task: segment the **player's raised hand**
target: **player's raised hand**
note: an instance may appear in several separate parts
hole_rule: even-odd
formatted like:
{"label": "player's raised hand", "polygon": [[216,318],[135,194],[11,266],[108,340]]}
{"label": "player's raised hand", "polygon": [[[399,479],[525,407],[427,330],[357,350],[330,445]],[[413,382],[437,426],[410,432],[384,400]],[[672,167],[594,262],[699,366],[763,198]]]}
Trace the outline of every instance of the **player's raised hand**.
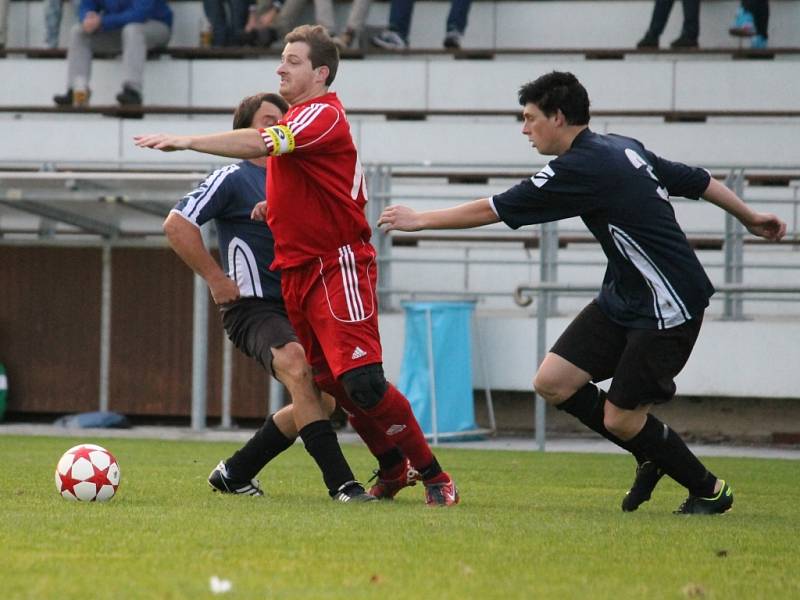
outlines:
{"label": "player's raised hand", "polygon": [[137,147],[144,148],[149,148],[169,152],[181,150],[186,150],[190,148],[190,142],[191,138],[188,136],[178,136],[162,133],[156,134],[147,134],[134,136],[134,142]]}
{"label": "player's raised hand", "polygon": [[419,231],[422,227],[417,212],[408,207],[400,205],[393,205],[384,209],[378,220],[377,224],[383,232],[396,231]]}
{"label": "player's raised hand", "polygon": [[778,241],[784,237],[787,227],[786,223],[775,215],[770,213],[756,213],[754,218],[749,222],[744,224],[750,232],[755,235],[766,239],[770,241]]}
{"label": "player's raised hand", "polygon": [[266,215],[267,205],[266,201],[261,201],[255,205],[251,212],[250,216],[252,220],[262,221],[266,221]]}

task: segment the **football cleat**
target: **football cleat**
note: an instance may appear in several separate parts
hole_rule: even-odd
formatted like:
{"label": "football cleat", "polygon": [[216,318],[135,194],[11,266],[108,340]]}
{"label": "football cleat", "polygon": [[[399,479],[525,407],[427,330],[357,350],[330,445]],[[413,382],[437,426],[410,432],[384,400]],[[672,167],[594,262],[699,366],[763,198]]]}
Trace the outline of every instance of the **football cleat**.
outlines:
{"label": "football cleat", "polygon": [[459,503],[460,497],[457,487],[451,477],[445,473],[447,480],[440,483],[425,483],[425,489],[426,505],[433,507],[443,506],[442,507],[452,506]]}
{"label": "football cleat", "polygon": [[631,512],[637,510],[640,505],[650,499],[653,490],[664,473],[662,469],[658,468],[652,461],[645,461],[637,466],[636,471],[635,479],[632,486],[623,499],[621,504],[623,512]]}
{"label": "football cleat", "polygon": [[674,513],[683,515],[696,514],[703,514],[707,515],[724,513],[728,511],[732,508],[733,500],[733,495],[732,488],[723,480],[721,480],[721,487],[719,492],[714,496],[709,498],[690,495],[687,498]]}
{"label": "football cleat", "polygon": [[377,480],[375,484],[369,489],[369,494],[378,499],[392,500],[399,491],[405,487],[414,486],[421,478],[420,473],[412,467],[408,459],[405,457],[402,473],[397,477],[392,479],[382,478],[380,470],[375,470],[373,476],[369,481]]}
{"label": "football cleat", "polygon": [[348,502],[361,503],[375,501],[378,499],[366,492],[363,486],[356,481],[348,481],[340,486],[336,492],[331,496],[334,501],[347,503]]}
{"label": "football cleat", "polygon": [[227,468],[224,461],[220,461],[216,468],[209,474],[208,482],[213,491],[242,495],[259,496],[264,496],[263,492],[257,479],[253,479],[243,482],[238,482],[230,479],[227,472]]}

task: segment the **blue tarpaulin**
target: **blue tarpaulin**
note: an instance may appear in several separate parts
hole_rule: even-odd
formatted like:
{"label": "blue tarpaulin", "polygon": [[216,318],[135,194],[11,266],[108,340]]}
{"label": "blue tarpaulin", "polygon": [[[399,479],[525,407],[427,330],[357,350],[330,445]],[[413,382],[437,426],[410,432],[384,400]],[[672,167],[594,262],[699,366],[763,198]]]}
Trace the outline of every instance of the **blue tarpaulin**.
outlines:
{"label": "blue tarpaulin", "polygon": [[403,306],[405,313],[405,345],[398,388],[409,400],[415,415],[426,435],[433,435],[433,414],[436,413],[437,435],[476,430],[473,401],[472,374],[471,327],[474,302],[405,302]]}

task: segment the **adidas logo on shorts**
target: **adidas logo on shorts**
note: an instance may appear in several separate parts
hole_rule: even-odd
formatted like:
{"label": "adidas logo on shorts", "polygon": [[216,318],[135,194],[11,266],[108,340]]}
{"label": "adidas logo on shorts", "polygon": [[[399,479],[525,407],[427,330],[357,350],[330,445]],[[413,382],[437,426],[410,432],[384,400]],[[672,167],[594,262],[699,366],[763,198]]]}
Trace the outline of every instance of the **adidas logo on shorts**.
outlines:
{"label": "adidas logo on shorts", "polygon": [[351,359],[355,360],[363,357],[367,355],[367,354],[368,353],[359,347],[357,345],[351,356]]}

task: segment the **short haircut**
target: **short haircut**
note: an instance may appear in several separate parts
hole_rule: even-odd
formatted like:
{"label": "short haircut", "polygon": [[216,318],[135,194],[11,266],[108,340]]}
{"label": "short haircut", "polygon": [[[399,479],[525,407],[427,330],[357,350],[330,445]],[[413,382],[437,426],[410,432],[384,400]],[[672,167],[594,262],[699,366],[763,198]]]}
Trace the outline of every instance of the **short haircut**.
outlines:
{"label": "short haircut", "polygon": [[519,102],[522,107],[529,103],[533,103],[548,117],[553,116],[559,109],[564,114],[566,121],[569,125],[585,125],[589,123],[590,117],[589,109],[590,101],[586,89],[572,73],[553,71],[521,86],[519,90]]}
{"label": "short haircut", "polygon": [[304,42],[310,47],[309,56],[313,69],[326,65],[329,69],[329,74],[325,82],[325,86],[330,86],[334,80],[338,69],[339,59],[339,51],[324,27],[317,25],[302,25],[297,27],[285,36],[285,43]]}
{"label": "short haircut", "polygon": [[289,105],[283,97],[274,93],[259,93],[245,98],[241,101],[234,114],[233,121],[233,129],[251,128],[255,114],[260,108],[262,103],[266,102],[274,105],[284,114],[288,111]]}

